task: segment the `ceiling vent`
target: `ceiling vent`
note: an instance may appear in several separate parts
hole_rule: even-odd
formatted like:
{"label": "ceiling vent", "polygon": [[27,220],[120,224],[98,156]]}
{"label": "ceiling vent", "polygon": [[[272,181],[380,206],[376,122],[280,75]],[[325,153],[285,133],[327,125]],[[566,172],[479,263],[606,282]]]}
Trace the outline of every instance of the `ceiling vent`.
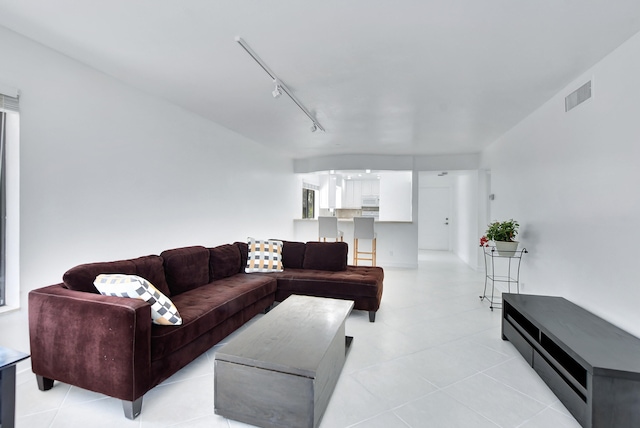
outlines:
{"label": "ceiling vent", "polygon": [[572,93],[565,97],[565,113],[592,97],[591,81],[589,81],[583,85]]}

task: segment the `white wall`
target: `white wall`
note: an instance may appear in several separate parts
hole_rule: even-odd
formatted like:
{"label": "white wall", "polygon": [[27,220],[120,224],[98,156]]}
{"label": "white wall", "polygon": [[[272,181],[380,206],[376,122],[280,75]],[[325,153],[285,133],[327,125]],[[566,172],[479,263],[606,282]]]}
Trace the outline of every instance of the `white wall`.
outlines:
{"label": "white wall", "polygon": [[293,232],[292,219],[300,210],[292,161],[271,154],[260,145],[177,107],[128,87],[109,77],[5,29],[0,26],[0,49],[3,59],[0,69],[0,82],[21,89],[21,165],[20,283],[22,309],[0,315],[0,344],[28,352],[27,293],[32,289],[60,282],[63,272],[79,263],[120,259],[158,253],[168,248],[198,244],[212,246],[244,239],[248,236],[292,238]]}
{"label": "white wall", "polygon": [[[640,169],[638,165],[640,157],[640,105],[637,100],[640,88],[640,33],[629,40],[496,142],[485,152],[482,161],[484,167],[491,170],[491,190],[495,195],[490,214],[495,219],[517,218],[521,225],[520,241],[530,252],[523,262],[521,278],[524,283],[523,292],[535,294],[559,295],[569,299],[640,337],[640,285],[638,266],[638,244],[640,240]],[[584,83],[593,77],[593,98],[569,112],[564,113],[564,97]]]}
{"label": "white wall", "polygon": [[473,171],[461,171],[457,172],[452,175],[453,188],[453,211],[452,215],[454,226],[452,240],[452,251],[462,260],[474,268],[478,268],[478,259],[479,237],[483,234],[478,231],[478,209],[479,193],[478,170]]}
{"label": "white wall", "polygon": [[381,176],[380,183],[379,221],[412,221],[413,215],[412,211],[413,209],[412,201],[413,189],[412,171],[395,171],[391,172],[383,171],[378,174]]}

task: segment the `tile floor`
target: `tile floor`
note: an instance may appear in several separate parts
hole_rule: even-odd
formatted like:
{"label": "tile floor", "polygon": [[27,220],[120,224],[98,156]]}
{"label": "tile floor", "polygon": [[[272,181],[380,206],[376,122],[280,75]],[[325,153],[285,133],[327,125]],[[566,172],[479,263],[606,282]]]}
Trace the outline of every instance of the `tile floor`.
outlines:
{"label": "tile floor", "polygon": [[[488,303],[479,300],[485,274],[474,271],[448,252],[421,252],[418,270],[385,269],[384,296],[375,323],[369,323],[367,312],[354,311],[346,323],[347,333],[355,337],[341,376],[322,421],[321,428],[362,427],[372,428],[465,427],[501,427],[546,428],[580,427],[576,421],[509,343],[500,339],[500,310],[490,312]],[[112,398],[56,382],[52,391],[39,392],[33,375],[19,376],[17,388],[17,428],[104,427],[174,427],[241,428],[247,425],[215,415],[213,411],[213,359],[218,345],[144,396],[142,414],[134,422],[124,418],[120,401]]]}

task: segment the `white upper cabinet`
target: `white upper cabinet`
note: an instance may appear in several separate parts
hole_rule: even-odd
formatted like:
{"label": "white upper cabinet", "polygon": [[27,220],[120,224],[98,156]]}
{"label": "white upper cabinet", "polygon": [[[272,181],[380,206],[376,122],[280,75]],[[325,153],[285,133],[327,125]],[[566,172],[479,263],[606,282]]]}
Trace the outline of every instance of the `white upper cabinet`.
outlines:
{"label": "white upper cabinet", "polygon": [[380,184],[379,180],[361,180],[353,179],[351,180],[344,180],[343,200],[343,208],[361,208],[362,204],[362,198],[364,197],[379,196],[380,192]]}
{"label": "white upper cabinet", "polygon": [[363,180],[361,181],[362,185],[362,196],[379,196],[380,192],[380,187],[379,180]]}
{"label": "white upper cabinet", "polygon": [[361,202],[361,182],[358,180],[345,180],[345,188],[343,194],[343,208],[360,208]]}

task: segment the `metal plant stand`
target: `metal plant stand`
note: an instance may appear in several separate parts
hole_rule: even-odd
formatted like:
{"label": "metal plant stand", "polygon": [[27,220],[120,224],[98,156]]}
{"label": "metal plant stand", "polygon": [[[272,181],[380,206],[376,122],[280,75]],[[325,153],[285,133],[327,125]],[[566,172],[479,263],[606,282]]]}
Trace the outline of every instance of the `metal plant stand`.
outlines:
{"label": "metal plant stand", "polygon": [[[496,306],[495,293],[495,282],[504,282],[508,284],[508,292],[511,293],[512,283],[516,289],[515,293],[520,293],[520,281],[519,279],[521,262],[523,255],[529,252],[525,249],[517,250],[511,255],[502,255],[498,253],[495,246],[483,246],[485,266],[485,281],[483,294],[479,296],[481,300],[485,300],[489,301],[491,311],[495,308],[501,308],[501,306]],[[495,264],[497,259],[504,259],[507,264],[506,269],[507,275],[495,275]],[[489,281],[491,281],[491,295],[487,296],[487,286]]]}

